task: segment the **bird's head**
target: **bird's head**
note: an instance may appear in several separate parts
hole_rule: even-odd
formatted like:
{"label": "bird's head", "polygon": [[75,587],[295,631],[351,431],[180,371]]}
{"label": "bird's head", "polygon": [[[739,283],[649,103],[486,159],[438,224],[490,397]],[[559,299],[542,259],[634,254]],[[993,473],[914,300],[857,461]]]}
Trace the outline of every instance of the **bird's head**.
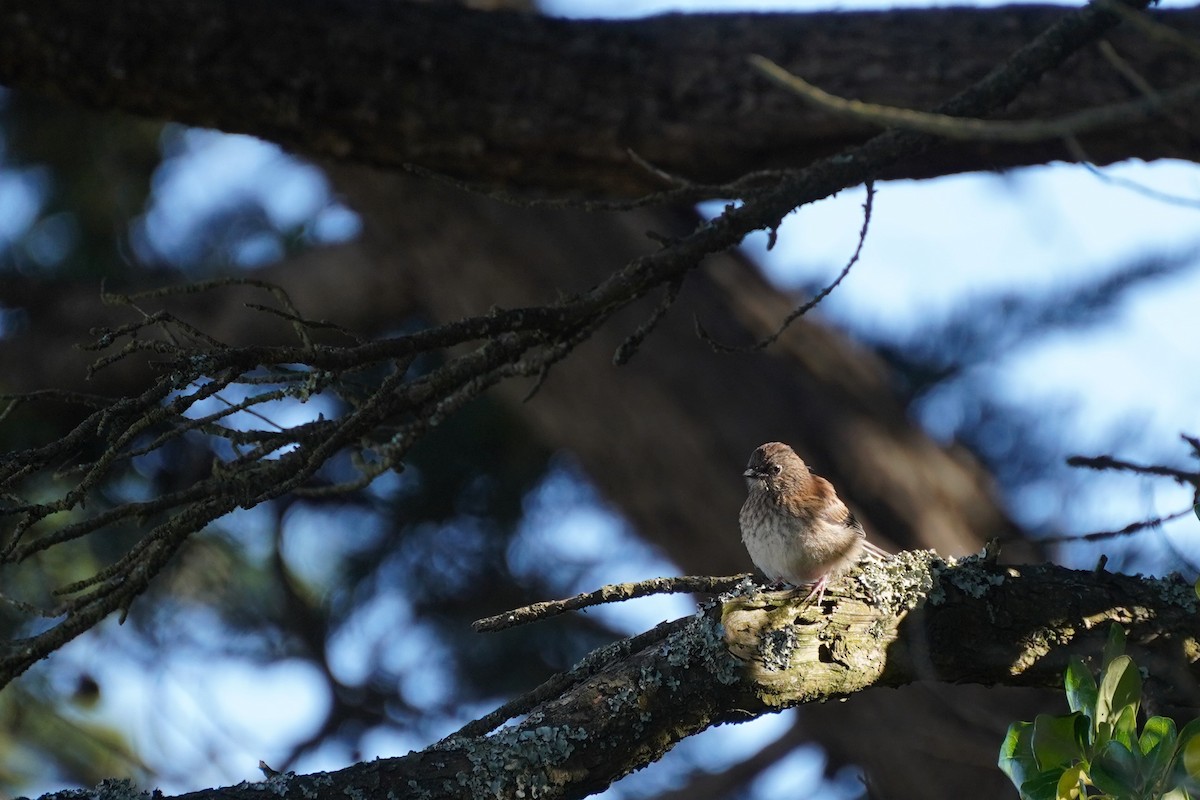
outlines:
{"label": "bird's head", "polygon": [[779,442],[772,442],[761,445],[753,452],[743,474],[751,491],[758,490],[767,491],[775,495],[796,491],[802,487],[810,477],[810,472],[807,466],[791,447]]}

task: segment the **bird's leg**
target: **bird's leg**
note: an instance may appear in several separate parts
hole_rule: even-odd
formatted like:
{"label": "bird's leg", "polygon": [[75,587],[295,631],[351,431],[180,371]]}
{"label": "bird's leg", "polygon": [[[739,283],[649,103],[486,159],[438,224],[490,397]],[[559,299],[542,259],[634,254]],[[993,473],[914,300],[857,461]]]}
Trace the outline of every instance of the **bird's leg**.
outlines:
{"label": "bird's leg", "polygon": [[810,601],[816,596],[816,605],[820,606],[828,583],[828,574],[820,576],[822,577],[816,582],[810,592],[804,601],[806,603]]}

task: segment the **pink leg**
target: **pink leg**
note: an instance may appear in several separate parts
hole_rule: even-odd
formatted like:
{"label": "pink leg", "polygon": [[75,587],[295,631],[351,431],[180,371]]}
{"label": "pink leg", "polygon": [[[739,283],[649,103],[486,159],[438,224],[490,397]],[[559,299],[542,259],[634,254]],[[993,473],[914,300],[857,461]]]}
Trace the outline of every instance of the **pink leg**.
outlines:
{"label": "pink leg", "polygon": [[828,583],[828,575],[823,575],[814,585],[804,602],[811,601],[815,595],[818,607],[821,603]]}

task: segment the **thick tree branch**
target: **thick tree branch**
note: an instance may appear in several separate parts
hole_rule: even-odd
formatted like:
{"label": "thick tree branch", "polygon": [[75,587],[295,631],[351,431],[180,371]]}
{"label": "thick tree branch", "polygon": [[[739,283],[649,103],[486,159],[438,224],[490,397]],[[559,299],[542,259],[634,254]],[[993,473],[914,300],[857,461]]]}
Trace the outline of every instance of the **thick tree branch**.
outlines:
{"label": "thick tree branch", "polygon": [[1180,579],[1153,580],[1042,565],[1014,569],[973,558],[953,566],[927,552],[910,552],[837,584],[838,596],[820,609],[803,602],[803,592],[770,592],[730,597],[703,609],[665,639],[630,654],[535,708],[526,720],[493,735],[451,739],[409,756],[360,764],[329,774],[273,776],[271,785],[246,784],[181,795],[179,800],[260,800],[264,790],[316,800],[343,800],[348,796],[379,800],[390,797],[455,798],[582,798],[658,758],[682,739],[714,725],[744,720],[789,707],[843,697],[871,687],[895,687],[919,681],[1058,687],[1068,656],[1079,655],[1094,664],[1101,654],[1109,622],[1120,622],[1128,632],[1131,654],[1150,671],[1147,694],[1159,702],[1185,706],[1200,705],[1200,619],[1192,586]]}
{"label": "thick tree branch", "polygon": [[[118,0],[103,4],[56,0],[7,0],[0,8],[0,83],[61,96],[86,105],[258,135],[307,154],[393,167],[409,164],[483,184],[622,196],[663,189],[662,172],[702,183],[721,183],[758,169],[800,166],[870,138],[874,127],[810,108],[747,67],[746,56],[759,53],[832,94],[906,108],[927,109],[973,83],[1034,34],[1070,13],[1068,9],[1028,6],[988,9],[940,9],[852,13],[676,16],[617,22],[572,22],[506,12],[483,12],[395,0],[308,0],[281,7],[271,0],[213,4],[204,0]],[[1056,80],[1041,83],[1008,110],[1008,118],[1036,119],[1139,98],[1102,55],[1094,50],[1079,54]],[[1084,151],[1098,164],[1134,157],[1196,159],[1200,104],[1174,110],[1175,125],[1156,119],[1109,127],[1083,138]],[[877,177],[917,177],[1075,159],[1069,147],[1052,140],[1035,145],[948,143],[891,166]],[[1175,44],[1128,27],[1110,40],[1129,68],[1163,92],[1195,77],[1195,57]],[[1200,10],[1154,12],[1154,18],[1194,40],[1200,37]]]}

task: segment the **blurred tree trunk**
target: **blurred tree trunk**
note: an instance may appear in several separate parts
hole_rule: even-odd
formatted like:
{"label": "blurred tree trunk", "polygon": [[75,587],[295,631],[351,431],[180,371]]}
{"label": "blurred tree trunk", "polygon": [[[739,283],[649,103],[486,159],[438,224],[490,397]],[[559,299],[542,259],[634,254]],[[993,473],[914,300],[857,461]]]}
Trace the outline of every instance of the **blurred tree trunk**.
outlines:
{"label": "blurred tree trunk", "polygon": [[[717,354],[693,333],[693,314],[722,342],[747,343],[774,330],[796,301],[767,285],[755,266],[734,251],[714,258],[690,276],[675,306],[627,366],[613,366],[612,353],[649,314],[657,297],[605,327],[553,370],[533,399],[522,402],[530,386],[508,382],[498,390],[548,444],[569,451],[617,511],[688,574],[719,574],[751,569],[735,520],[746,489],[740,474],[752,448],[767,440],[789,441],[846,496],[877,542],[893,547],[931,547],[948,556],[977,551],[988,538],[1016,532],[990,490],[989,479],[967,453],[938,445],[912,423],[890,389],[885,369],[875,356],[827,327],[802,319],[776,344],[757,354]],[[591,285],[617,265],[654,246],[646,230],[669,235],[690,229],[699,220],[692,211],[649,210],[619,214],[518,208],[429,184],[362,169],[333,167],[330,173],[348,202],[365,216],[361,244],[380,273],[397,274],[434,320],[449,320],[500,306],[536,304]],[[843,703],[801,708],[804,730],[829,749],[835,762],[860,764],[868,770],[876,797],[901,798],[988,797],[1009,787],[994,761],[1005,729],[1031,692],[937,685],[868,692]],[[937,719],[928,732],[899,742],[895,734],[923,718]]]}
{"label": "blurred tree trunk", "polygon": [[[734,251],[715,257],[690,276],[675,306],[627,366],[614,367],[611,354],[647,316],[658,298],[650,298],[603,329],[554,369],[533,399],[522,402],[531,385],[508,383],[498,391],[548,445],[566,450],[642,537],[657,546],[687,574],[720,574],[751,569],[735,521],[745,492],[740,473],[752,448],[773,438],[793,443],[820,472],[829,477],[861,516],[875,540],[889,547],[931,547],[946,555],[976,551],[989,538],[1015,530],[990,491],[988,478],[968,454],[936,444],[911,422],[890,390],[887,373],[878,359],[837,332],[803,318],[777,344],[757,354],[716,354],[693,332],[693,314],[722,342],[746,343],[774,329],[796,301],[769,286],[753,265]],[[330,174],[348,203],[363,215],[364,233],[352,244],[312,251],[258,274],[287,288],[301,312],[364,332],[382,334],[417,313],[441,322],[503,306],[531,305],[589,286],[617,265],[654,246],[646,230],[669,235],[693,227],[699,220],[690,209],[591,214],[574,210],[522,209],[426,181],[361,168],[329,166]],[[1014,717],[1013,690],[920,686],[858,695],[846,703],[803,708],[803,729],[827,747],[836,761],[866,766],[879,797],[939,797],[1006,784],[993,764],[1004,727]],[[10,281],[5,304],[30,304],[26,334],[0,341],[0,366],[11,390],[66,385],[68,377],[81,378],[89,355],[68,346],[85,339],[87,327],[121,320],[113,309],[100,306],[95,286],[16,292]],[[226,342],[264,341],[280,334],[278,323],[223,295],[183,305],[185,318]],[[901,750],[893,733],[928,715],[938,720],[937,734]],[[137,374],[113,371],[74,388],[120,392]],[[979,699],[998,696],[1003,715]]]}

